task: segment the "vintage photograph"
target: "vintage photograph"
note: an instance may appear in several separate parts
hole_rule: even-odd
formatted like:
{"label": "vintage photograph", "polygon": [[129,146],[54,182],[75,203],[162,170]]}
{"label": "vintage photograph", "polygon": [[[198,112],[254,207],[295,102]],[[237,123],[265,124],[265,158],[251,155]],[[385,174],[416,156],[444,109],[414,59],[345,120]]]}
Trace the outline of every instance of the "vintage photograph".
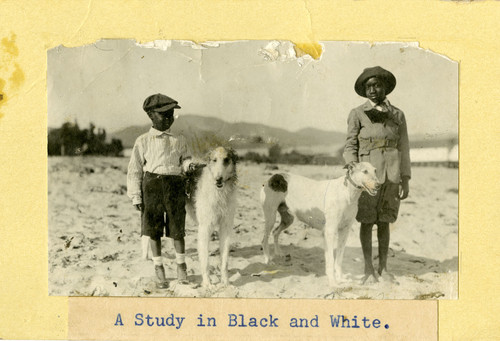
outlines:
{"label": "vintage photograph", "polygon": [[458,299],[458,62],[410,43],[321,42],[318,56],[288,41],[245,41],[197,43],[182,41],[101,40],[90,45],[74,47],[57,46],[47,52],[48,128],[48,291],[53,296],[110,296],[357,299],[398,299],[421,300]]}

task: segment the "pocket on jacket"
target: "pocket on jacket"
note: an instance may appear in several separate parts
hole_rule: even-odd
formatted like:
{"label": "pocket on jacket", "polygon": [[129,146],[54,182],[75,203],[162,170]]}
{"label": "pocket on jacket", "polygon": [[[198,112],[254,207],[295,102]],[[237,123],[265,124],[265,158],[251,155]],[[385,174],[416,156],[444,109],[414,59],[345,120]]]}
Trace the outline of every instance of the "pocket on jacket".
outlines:
{"label": "pocket on jacket", "polygon": [[358,152],[358,155],[360,159],[364,157],[367,159],[363,160],[364,161],[369,161],[369,159],[370,151],[364,150]]}

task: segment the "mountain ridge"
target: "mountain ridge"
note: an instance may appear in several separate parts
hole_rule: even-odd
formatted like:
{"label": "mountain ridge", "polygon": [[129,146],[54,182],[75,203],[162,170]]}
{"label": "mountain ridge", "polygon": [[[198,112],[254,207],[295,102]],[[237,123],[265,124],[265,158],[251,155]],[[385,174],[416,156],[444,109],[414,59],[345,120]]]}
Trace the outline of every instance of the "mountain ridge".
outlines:
{"label": "mountain ridge", "polygon": [[[284,147],[323,145],[334,144],[345,141],[345,134],[333,131],[329,131],[308,127],[295,132],[290,131],[283,128],[272,127],[259,123],[238,122],[232,123],[215,117],[211,117],[195,115],[181,115],[173,124],[171,130],[173,134],[182,134],[189,140],[212,138],[230,141],[235,145],[244,146],[261,143],[277,143]],[[111,138],[116,138],[121,140],[124,147],[131,148],[138,136],[148,131],[151,126],[150,124],[136,126],[130,126],[109,134]]]}

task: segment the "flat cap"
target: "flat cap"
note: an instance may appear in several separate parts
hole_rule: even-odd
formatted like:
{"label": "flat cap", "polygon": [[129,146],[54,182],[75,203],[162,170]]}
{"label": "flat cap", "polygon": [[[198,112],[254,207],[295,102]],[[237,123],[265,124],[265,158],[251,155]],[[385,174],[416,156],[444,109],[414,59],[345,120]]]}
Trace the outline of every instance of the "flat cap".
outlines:
{"label": "flat cap", "polygon": [[366,97],[365,86],[364,86],[366,81],[373,77],[377,78],[384,82],[386,86],[386,96],[393,91],[396,85],[396,79],[394,75],[390,72],[386,70],[379,66],[374,67],[366,68],[356,80],[354,88],[357,94],[363,97]]}
{"label": "flat cap", "polygon": [[174,108],[180,109],[181,107],[179,106],[177,101],[165,95],[159,93],[150,96],[145,99],[143,106],[144,111],[148,112],[153,111],[162,112],[167,111]]}

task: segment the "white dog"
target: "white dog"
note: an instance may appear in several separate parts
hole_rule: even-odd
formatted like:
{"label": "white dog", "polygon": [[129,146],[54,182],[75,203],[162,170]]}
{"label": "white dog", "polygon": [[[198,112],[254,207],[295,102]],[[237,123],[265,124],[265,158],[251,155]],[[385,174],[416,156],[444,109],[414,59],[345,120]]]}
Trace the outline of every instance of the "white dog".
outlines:
{"label": "white dog", "polygon": [[188,196],[186,210],[193,220],[198,223],[198,254],[201,268],[202,284],[205,288],[211,284],[208,274],[208,248],[211,235],[214,230],[218,230],[221,262],[221,280],[222,284],[228,284],[228,258],[230,242],[230,237],[233,227],[234,216],[236,208],[236,187],[237,175],[236,170],[237,156],[233,150],[219,147],[209,153],[206,165],[196,168],[192,174],[188,174]]}
{"label": "white dog", "polygon": [[[269,235],[276,221],[276,212],[280,212],[281,222],[273,231],[275,255],[281,255],[278,239],[281,232],[293,222],[295,215],[298,219],[314,228],[322,229],[324,226],[326,275],[332,288],[343,278],[341,268],[344,251],[349,231],[357,212],[359,198],[363,190],[374,196],[380,186],[380,184],[375,173],[375,169],[370,163],[362,162],[352,165],[346,165],[347,171],[346,175],[334,180],[317,181],[294,174],[275,174],[264,184],[260,194],[265,217],[265,233],[262,243],[266,264],[271,261],[268,242]],[[334,253],[335,240],[337,245]]]}

